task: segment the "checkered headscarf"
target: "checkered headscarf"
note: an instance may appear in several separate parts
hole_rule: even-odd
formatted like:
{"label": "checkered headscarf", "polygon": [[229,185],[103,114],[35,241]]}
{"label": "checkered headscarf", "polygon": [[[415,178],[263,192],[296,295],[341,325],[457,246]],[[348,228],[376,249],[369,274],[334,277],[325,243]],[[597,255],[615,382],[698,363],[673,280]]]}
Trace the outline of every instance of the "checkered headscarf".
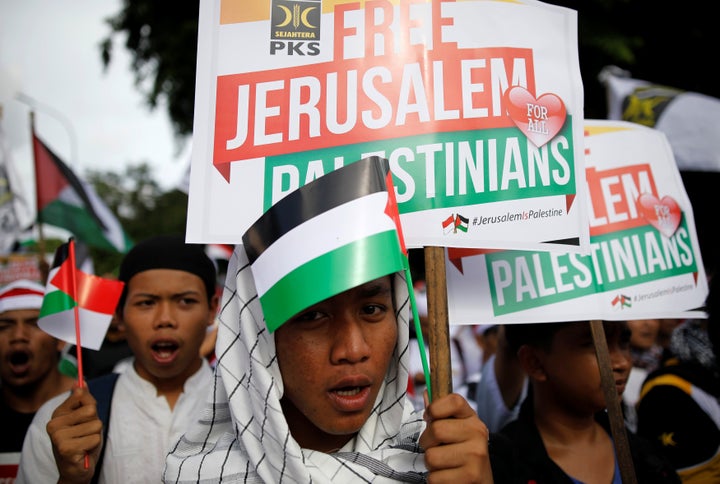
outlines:
{"label": "checkered headscarf", "polygon": [[218,358],[214,389],[204,410],[168,455],[164,475],[165,483],[228,482],[305,483],[372,482],[425,482],[424,457],[417,442],[424,425],[421,413],[415,411],[406,396],[408,377],[409,300],[406,283],[401,273],[393,277],[398,324],[398,342],[384,383],[369,419],[354,438],[337,453],[325,453],[301,448],[291,435],[280,405],[283,385],[277,360],[273,335],[266,329],[251,270],[243,247],[238,245],[231,259],[220,313],[216,353]]}

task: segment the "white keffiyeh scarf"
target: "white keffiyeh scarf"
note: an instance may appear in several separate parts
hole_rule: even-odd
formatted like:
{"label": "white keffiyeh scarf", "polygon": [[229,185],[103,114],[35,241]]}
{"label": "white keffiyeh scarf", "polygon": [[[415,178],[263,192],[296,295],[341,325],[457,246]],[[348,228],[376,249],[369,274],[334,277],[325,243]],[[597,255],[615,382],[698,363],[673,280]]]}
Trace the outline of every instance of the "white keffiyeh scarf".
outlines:
{"label": "white keffiyeh scarf", "polygon": [[415,412],[406,395],[407,382],[409,298],[403,274],[397,274],[393,280],[399,330],[397,346],[383,385],[369,418],[356,437],[336,453],[324,453],[301,448],[291,435],[280,405],[283,388],[273,337],[265,327],[262,312],[248,260],[242,247],[237,246],[231,260],[221,308],[216,348],[217,364],[213,391],[203,412],[167,456],[164,478],[165,483],[198,483],[222,482],[273,483],[425,482],[426,471],[423,454],[417,443],[424,426],[421,412]]}

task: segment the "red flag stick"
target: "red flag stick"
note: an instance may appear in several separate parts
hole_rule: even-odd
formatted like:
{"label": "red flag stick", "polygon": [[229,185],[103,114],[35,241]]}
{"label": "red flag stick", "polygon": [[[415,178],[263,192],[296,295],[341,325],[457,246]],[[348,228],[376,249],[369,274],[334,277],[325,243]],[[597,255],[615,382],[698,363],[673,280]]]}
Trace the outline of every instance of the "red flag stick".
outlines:
{"label": "red flag stick", "polygon": [[[77,281],[75,251],[74,238],[70,238],[69,243],[69,254],[70,264],[72,269],[71,274],[71,281],[73,293],[72,296],[76,303],[74,310],[75,321],[76,343],[77,352],[76,352],[78,371],[78,385],[81,389],[84,385],[82,355],[81,337],[78,294]],[[86,451],[84,458],[84,468],[89,469],[89,455]]]}
{"label": "red flag stick", "polygon": [[69,243],[69,254],[70,264],[72,268],[71,275],[71,283],[73,292],[72,296],[76,303],[74,310],[77,354],[78,374],[78,385],[81,389],[84,385],[81,343],[81,336],[79,312],[78,290],[77,283],[76,264],[74,238],[70,238]]}

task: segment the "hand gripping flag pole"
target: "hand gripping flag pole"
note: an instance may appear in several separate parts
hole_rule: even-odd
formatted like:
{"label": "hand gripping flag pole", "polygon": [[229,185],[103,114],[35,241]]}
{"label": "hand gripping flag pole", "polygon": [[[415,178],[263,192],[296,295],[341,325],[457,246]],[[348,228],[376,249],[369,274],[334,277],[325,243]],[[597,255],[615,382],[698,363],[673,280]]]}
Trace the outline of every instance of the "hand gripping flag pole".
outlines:
{"label": "hand gripping flag pole", "polygon": [[[75,241],[73,237],[57,248],[53,264],[49,275],[37,325],[46,333],[77,346],[78,381],[77,385],[81,388],[85,386],[83,372],[82,347],[99,350],[104,338],[123,290],[124,282],[106,279],[78,270],[76,264]],[[89,468],[89,456],[85,454],[85,467]]]}
{"label": "hand gripping flag pole", "polygon": [[[79,349],[76,353],[78,373],[78,387],[83,388],[84,384],[81,337],[80,324],[79,306],[76,304],[73,309],[74,315],[76,346]],[[68,241],[69,255],[69,260],[71,268],[76,269],[75,248],[75,242],[73,238]],[[72,292],[70,295],[76,297],[78,293],[76,271],[72,270],[70,274]],[[84,468],[89,469],[89,456],[88,452],[85,452],[84,459]]]}

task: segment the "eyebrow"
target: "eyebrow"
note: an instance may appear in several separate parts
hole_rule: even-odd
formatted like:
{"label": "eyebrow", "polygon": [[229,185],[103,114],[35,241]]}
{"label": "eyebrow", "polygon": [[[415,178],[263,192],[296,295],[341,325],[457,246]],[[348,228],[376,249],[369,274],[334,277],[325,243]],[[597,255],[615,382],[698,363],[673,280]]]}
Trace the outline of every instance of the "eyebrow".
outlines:
{"label": "eyebrow", "polygon": [[4,316],[0,317],[0,323],[13,323],[20,322],[37,321],[39,318],[39,316],[21,317],[9,317]]}
{"label": "eyebrow", "polygon": [[371,297],[379,295],[392,294],[392,289],[391,285],[383,282],[372,282],[364,285],[359,288],[360,295],[364,297]]}
{"label": "eyebrow", "polygon": [[[156,299],[163,298],[164,296],[155,292],[149,292],[139,291],[137,292],[128,294],[128,298],[134,298],[138,297],[151,298]],[[189,290],[185,291],[182,291],[175,293],[170,294],[170,298],[176,298],[181,297],[194,296],[199,297],[203,295],[204,293],[194,290]]]}

